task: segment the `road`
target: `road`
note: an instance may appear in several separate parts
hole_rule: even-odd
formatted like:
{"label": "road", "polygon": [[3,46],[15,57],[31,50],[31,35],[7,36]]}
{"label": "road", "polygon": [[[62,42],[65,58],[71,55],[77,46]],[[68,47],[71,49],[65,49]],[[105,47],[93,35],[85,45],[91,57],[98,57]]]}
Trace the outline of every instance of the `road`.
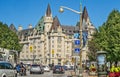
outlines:
{"label": "road", "polygon": [[67,77],[67,76],[69,72],[67,71],[66,70],[65,74],[53,74],[52,71],[48,72],[44,72],[44,74],[30,74],[28,70],[27,73],[27,75],[25,76],[19,76],[18,74],[18,77]]}

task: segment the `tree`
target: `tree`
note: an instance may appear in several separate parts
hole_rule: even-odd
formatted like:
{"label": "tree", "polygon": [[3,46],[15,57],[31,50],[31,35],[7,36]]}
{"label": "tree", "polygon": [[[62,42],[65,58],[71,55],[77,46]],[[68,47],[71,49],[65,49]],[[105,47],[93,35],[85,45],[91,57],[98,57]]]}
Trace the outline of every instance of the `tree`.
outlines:
{"label": "tree", "polygon": [[[95,48],[100,49],[104,50],[108,52],[107,55],[107,60],[111,62],[111,63],[114,62],[120,61],[120,54],[119,56],[120,52],[120,12],[117,10],[113,10],[109,15],[107,20],[103,25],[98,28],[98,30],[95,35],[97,36],[94,36],[94,40],[90,40],[96,44],[94,45],[98,47]],[[90,49],[90,46],[89,47]]]}
{"label": "tree", "polygon": [[19,40],[17,34],[15,33],[9,29],[7,24],[2,24],[4,23],[0,22],[0,46],[1,48],[5,48],[11,50],[21,51],[22,47],[22,46],[23,45],[19,44]]}

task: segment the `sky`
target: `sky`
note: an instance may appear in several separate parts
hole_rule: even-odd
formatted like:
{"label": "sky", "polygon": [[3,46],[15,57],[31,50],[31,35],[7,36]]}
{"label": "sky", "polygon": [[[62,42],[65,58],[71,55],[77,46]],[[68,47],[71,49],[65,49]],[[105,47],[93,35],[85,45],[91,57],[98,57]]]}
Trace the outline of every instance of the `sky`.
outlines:
{"label": "sky", "polygon": [[0,0],[0,21],[7,24],[9,26],[10,24],[14,24],[17,30],[19,25],[20,27],[20,25],[24,28],[22,29],[27,29],[29,24],[31,24],[34,28],[36,24],[37,24],[41,17],[45,15],[48,3],[49,4],[50,4],[51,9],[53,18],[54,17],[57,16],[61,24],[64,25],[75,26],[76,24],[80,19],[79,16],[80,18],[79,14],[73,12],[69,10],[66,9],[65,8],[63,13],[60,13],[59,10],[60,6],[65,6],[71,8],[75,10],[80,11],[80,2],[82,2],[82,8],[84,8],[86,6],[89,17],[93,25],[97,28],[103,24],[105,21],[106,23],[107,18],[111,11],[115,9],[120,11],[120,0]]}

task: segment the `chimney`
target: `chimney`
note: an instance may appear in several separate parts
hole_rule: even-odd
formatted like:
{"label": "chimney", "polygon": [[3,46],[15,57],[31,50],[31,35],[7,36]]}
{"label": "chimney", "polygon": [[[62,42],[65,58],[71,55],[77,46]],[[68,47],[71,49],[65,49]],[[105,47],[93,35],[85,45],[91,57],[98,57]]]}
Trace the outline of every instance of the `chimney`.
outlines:
{"label": "chimney", "polygon": [[21,25],[18,27],[18,31],[24,30],[23,29]]}
{"label": "chimney", "polygon": [[32,27],[32,25],[30,23],[28,28],[31,29]]}

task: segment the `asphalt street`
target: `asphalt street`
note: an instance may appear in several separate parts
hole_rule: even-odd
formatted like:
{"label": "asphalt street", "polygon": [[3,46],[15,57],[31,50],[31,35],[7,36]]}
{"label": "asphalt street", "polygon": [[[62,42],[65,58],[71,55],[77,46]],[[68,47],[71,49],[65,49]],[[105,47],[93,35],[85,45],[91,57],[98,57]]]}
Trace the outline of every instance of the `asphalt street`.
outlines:
{"label": "asphalt street", "polygon": [[52,71],[48,72],[44,72],[44,74],[30,74],[28,70],[27,72],[27,75],[25,76],[20,76],[18,73],[18,77],[67,77],[69,75],[69,71],[67,71],[63,74],[53,74]]}

